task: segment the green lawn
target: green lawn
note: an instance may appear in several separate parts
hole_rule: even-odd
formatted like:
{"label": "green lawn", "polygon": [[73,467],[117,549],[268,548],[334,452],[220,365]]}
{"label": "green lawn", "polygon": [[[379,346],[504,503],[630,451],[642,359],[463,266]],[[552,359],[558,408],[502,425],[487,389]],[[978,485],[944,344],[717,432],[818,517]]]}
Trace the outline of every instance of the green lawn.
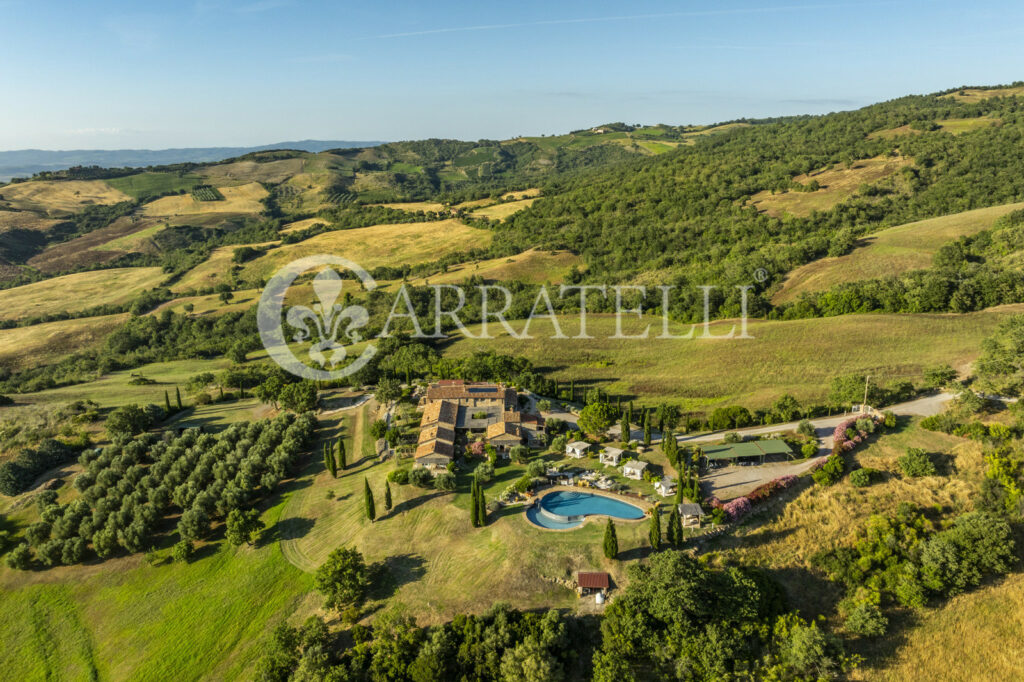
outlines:
{"label": "green lawn", "polygon": [[[311,595],[311,577],[288,564],[274,541],[259,548],[233,548],[220,541],[200,551],[201,557],[186,565],[169,562],[151,567],[137,555],[96,564],[25,573],[0,568],[0,641],[0,667],[11,680],[145,680],[250,679],[259,648],[274,626],[285,619],[297,621],[314,610],[318,602]],[[262,516],[269,527],[274,525],[284,504],[278,503]]]}
{"label": "green lawn", "polygon": [[193,186],[205,182],[201,176],[194,174],[183,174],[160,172],[146,172],[138,174],[109,179],[106,182],[113,187],[137,199],[155,196],[170,192],[176,192],[180,190],[190,191]]}

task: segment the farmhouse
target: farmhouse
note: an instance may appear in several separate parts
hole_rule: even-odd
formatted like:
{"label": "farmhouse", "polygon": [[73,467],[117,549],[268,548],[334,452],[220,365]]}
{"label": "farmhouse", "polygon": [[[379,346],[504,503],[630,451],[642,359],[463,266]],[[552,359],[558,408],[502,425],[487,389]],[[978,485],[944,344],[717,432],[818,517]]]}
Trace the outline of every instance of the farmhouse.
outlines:
{"label": "farmhouse", "polygon": [[526,442],[532,444],[543,442],[544,421],[540,416],[519,411],[517,391],[497,383],[443,380],[429,386],[421,400],[423,411],[417,448],[415,454],[415,465],[435,469],[444,469],[471,438],[482,437],[502,454],[507,454],[512,447]]}
{"label": "farmhouse", "polygon": [[642,480],[644,472],[647,466],[647,462],[636,460],[631,460],[624,465],[622,471],[625,477],[636,480]]}
{"label": "farmhouse", "polygon": [[586,456],[590,448],[591,444],[585,441],[575,441],[567,444],[565,452],[568,457],[577,458],[581,458]]}

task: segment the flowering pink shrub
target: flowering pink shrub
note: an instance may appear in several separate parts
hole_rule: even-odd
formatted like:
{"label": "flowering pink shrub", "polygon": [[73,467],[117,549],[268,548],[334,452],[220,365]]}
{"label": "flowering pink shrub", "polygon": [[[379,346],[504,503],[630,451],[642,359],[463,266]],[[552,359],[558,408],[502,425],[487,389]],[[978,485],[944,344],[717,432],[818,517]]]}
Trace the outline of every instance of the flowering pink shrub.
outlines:
{"label": "flowering pink shrub", "polygon": [[774,480],[779,484],[782,489],[788,488],[799,480],[798,476],[792,475],[786,475]]}
{"label": "flowering pink shrub", "polygon": [[797,476],[787,475],[770,481],[757,487],[746,496],[751,503],[757,504],[767,499],[773,494],[781,490],[784,490],[798,480]]}
{"label": "flowering pink shrub", "polygon": [[857,419],[848,419],[836,426],[833,435],[834,443],[841,444],[847,440],[846,434],[848,429],[855,425]]}
{"label": "flowering pink shrub", "polygon": [[723,509],[728,516],[730,520],[735,521],[750,511],[752,507],[750,500],[746,497],[739,497],[730,501],[723,506]]}
{"label": "flowering pink shrub", "polygon": [[485,451],[485,445],[483,441],[474,441],[466,446],[466,449],[469,454],[473,456],[482,457]]}
{"label": "flowering pink shrub", "polygon": [[704,501],[704,504],[713,508],[718,509],[722,509],[724,506],[722,502],[715,496],[708,498]]}

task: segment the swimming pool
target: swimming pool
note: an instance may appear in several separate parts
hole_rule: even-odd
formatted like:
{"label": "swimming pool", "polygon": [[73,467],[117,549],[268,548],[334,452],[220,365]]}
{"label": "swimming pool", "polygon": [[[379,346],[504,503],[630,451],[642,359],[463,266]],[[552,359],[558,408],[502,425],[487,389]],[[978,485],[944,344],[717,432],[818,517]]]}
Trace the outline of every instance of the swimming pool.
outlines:
{"label": "swimming pool", "polygon": [[644,514],[643,510],[631,504],[613,498],[587,493],[571,491],[558,491],[545,496],[535,505],[527,510],[527,518],[537,525],[545,528],[558,530],[574,528],[582,525],[585,517],[591,515],[603,515],[616,518],[632,520],[642,519]]}

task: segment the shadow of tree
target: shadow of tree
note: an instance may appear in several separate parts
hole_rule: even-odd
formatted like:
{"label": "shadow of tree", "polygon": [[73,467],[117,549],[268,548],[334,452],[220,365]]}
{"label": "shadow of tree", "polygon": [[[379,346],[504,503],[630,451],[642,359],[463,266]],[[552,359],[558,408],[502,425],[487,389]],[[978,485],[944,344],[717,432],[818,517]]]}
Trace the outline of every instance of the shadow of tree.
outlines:
{"label": "shadow of tree", "polygon": [[280,520],[272,527],[262,534],[258,545],[261,546],[282,540],[286,540],[297,539],[303,537],[312,529],[315,524],[315,520],[301,517],[294,517]]}
{"label": "shadow of tree", "polygon": [[426,562],[424,558],[415,554],[402,554],[389,557],[380,562],[375,563],[370,567],[371,587],[368,596],[373,599],[387,599],[394,595],[403,585],[420,580],[426,573]]}

